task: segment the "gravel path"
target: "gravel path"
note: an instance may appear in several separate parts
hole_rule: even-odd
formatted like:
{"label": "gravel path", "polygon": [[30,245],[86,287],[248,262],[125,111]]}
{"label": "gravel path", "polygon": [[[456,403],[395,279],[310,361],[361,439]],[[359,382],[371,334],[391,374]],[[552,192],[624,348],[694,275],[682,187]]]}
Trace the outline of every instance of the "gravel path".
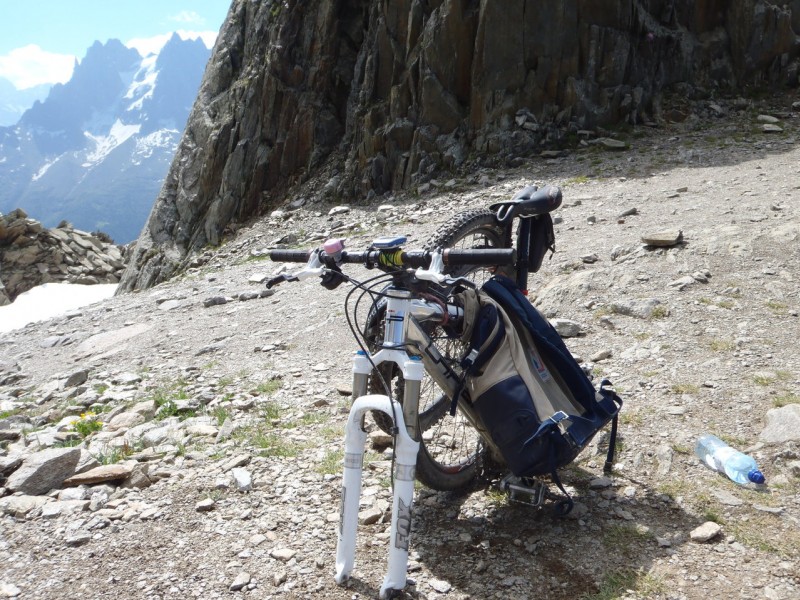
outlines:
{"label": "gravel path", "polygon": [[[82,447],[103,461],[146,477],[55,490],[26,510],[7,487],[0,505],[0,598],[375,598],[383,576],[388,538],[389,454],[375,449],[368,454],[355,576],[344,589],[333,582],[343,426],[347,415],[351,341],[343,317],[344,286],[330,293],[312,281],[283,285],[272,296],[258,297],[255,277],[276,267],[263,259],[264,250],[281,237],[305,247],[334,232],[346,231],[352,248],[388,232],[410,235],[409,246],[419,245],[453,212],[509,196],[528,182],[562,185],[565,201],[556,226],[557,252],[532,279],[537,304],[549,317],[573,320],[583,332],[566,343],[598,376],[611,378],[624,399],[620,451],[612,476],[602,477],[602,460],[589,448],[563,476],[578,504],[568,520],[513,504],[489,488],[458,496],[417,489],[407,598],[743,598],[790,599],[800,597],[800,413],[800,366],[797,360],[800,163],[798,116],[784,104],[754,108],[742,101],[716,105],[726,116],[699,104],[686,124],[625,134],[628,149],[614,152],[593,144],[556,158],[530,160],[513,169],[477,168],[467,176],[433,182],[420,193],[385,198],[381,209],[354,206],[330,216],[333,205],[309,202],[290,212],[289,203],[312,197],[313,181],[273,216],[239,231],[231,242],[202,256],[185,276],[152,289],[116,298],[1,336],[0,433],[8,448],[0,463],[10,478],[12,457],[47,447]],[[702,466],[691,451],[698,434],[711,431],[756,457],[769,482],[764,490],[743,489]],[[83,441],[70,423],[95,410],[105,425]],[[666,248],[645,247],[642,236],[681,231],[682,243]],[[759,113],[777,117],[780,132],[764,132]],[[87,380],[67,386],[67,379],[84,371]],[[776,422],[786,438],[774,441]]]}

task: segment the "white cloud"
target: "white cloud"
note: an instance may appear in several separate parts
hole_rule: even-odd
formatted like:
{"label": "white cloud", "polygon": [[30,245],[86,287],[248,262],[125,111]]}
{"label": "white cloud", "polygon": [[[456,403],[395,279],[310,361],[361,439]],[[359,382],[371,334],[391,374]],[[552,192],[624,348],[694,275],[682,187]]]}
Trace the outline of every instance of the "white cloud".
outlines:
{"label": "white cloud", "polygon": [[[162,48],[172,36],[172,32],[146,38],[134,38],[126,42],[127,47],[134,48],[143,56],[147,56],[150,54],[158,54]],[[217,37],[218,33],[213,31],[196,31],[178,30],[177,32],[183,40],[201,38],[207,48],[212,48]]]}
{"label": "white cloud", "polygon": [[15,49],[4,55],[0,55],[0,76],[9,80],[19,89],[23,89],[46,83],[64,83],[71,77],[76,57],[71,55],[57,54],[44,51],[37,45],[32,44]]}
{"label": "white cloud", "polygon": [[169,20],[181,23],[192,24],[197,24],[201,25],[205,23],[205,19],[196,12],[194,11],[186,11],[184,10],[175,15],[168,17]]}

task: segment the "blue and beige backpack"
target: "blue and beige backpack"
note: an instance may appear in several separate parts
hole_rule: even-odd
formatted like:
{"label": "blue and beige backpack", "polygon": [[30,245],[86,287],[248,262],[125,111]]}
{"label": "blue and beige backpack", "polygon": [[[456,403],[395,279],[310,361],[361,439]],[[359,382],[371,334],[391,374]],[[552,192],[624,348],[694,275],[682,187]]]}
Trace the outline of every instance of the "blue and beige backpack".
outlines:
{"label": "blue and beige backpack", "polygon": [[[462,337],[470,347],[463,361],[463,391],[478,413],[513,474],[519,477],[550,475],[558,487],[564,491],[556,470],[571,463],[600,429],[611,423],[611,434],[605,470],[610,471],[613,460],[618,415],[622,402],[605,380],[597,390],[566,347],[558,333],[508,278],[496,274],[478,291],[469,289],[461,294],[468,323]],[[454,394],[453,413],[462,394]],[[573,506],[569,499],[565,513]]]}

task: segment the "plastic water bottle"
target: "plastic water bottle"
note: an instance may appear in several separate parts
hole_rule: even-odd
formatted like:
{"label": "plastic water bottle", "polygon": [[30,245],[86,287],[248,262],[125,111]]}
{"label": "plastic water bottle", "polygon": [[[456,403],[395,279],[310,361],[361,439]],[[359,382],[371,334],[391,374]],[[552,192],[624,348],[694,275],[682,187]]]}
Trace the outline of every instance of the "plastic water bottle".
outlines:
{"label": "plastic water bottle", "polygon": [[710,467],[725,475],[738,484],[745,485],[749,483],[763,484],[765,479],[753,458],[734,449],[712,434],[704,434],[698,439],[695,449],[697,456]]}

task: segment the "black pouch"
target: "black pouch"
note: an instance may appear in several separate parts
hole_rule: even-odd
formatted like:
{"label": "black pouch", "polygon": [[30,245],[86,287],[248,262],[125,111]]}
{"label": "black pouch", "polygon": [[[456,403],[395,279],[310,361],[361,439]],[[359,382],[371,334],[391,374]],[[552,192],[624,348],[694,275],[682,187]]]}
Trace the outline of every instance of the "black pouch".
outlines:
{"label": "black pouch", "polygon": [[537,272],[540,268],[544,257],[548,250],[553,254],[555,251],[555,238],[552,219],[550,213],[537,216],[531,219],[531,225],[530,238],[528,250],[528,268],[529,272]]}

